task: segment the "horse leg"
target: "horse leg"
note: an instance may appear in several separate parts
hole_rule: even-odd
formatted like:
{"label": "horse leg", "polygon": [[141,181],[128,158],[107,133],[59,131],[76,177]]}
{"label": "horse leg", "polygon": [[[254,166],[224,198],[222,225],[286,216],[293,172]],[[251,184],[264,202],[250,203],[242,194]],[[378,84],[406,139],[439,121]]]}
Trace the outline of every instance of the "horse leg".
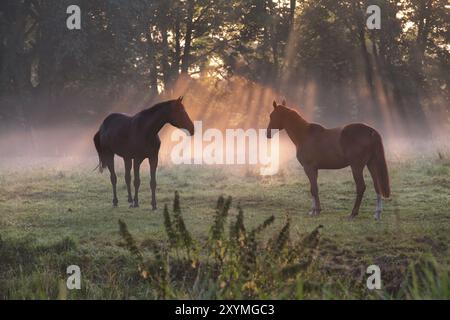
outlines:
{"label": "horse leg", "polygon": [[317,181],[318,175],[318,171],[316,168],[306,167],[305,166],[304,170],[310,182],[310,190],[312,197],[312,209],[310,213],[308,214],[313,215],[319,215],[321,210],[320,202],[318,192],[318,186]]}
{"label": "horse leg", "polygon": [[131,175],[132,163],[132,159],[128,158],[124,158],[125,172],[125,180],[127,189],[128,197],[128,203],[130,203],[130,205],[133,201],[131,193]]}
{"label": "horse leg", "polygon": [[143,160],[144,159],[136,159],[136,157],[133,161],[134,179],[134,184],[135,192],[133,204],[129,207],[139,207],[138,192],[139,192],[140,182],[140,166]]}
{"label": "horse leg", "polygon": [[149,158],[150,170],[150,185],[152,197],[151,203],[152,207],[152,210],[156,210],[157,206],[156,205],[156,171],[158,163],[158,155],[154,155],[156,156],[152,156]]}
{"label": "horse leg", "polygon": [[112,203],[113,201],[113,207],[117,207],[118,205],[118,201],[116,188],[117,182],[117,176],[115,172],[114,163],[114,155],[108,159],[107,166],[110,172],[110,180],[112,185],[113,193],[113,198]]}
{"label": "horse leg", "polygon": [[363,171],[364,165],[351,165],[352,172],[356,185],[356,192],[357,194],[353,209],[350,218],[353,218],[357,216],[359,212],[359,210],[361,203],[366,187],[363,175]]}
{"label": "horse leg", "polygon": [[382,197],[379,188],[375,163],[373,161],[369,161],[367,165],[373,181],[375,191],[376,191],[377,196],[376,207],[374,215],[374,218],[377,220],[381,219],[381,214],[383,209],[382,202]]}

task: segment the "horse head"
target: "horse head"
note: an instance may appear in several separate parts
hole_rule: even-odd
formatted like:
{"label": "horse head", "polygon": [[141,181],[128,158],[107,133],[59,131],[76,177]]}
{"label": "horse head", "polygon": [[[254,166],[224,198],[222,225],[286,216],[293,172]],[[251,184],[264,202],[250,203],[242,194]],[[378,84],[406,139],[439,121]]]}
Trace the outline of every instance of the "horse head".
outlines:
{"label": "horse head", "polygon": [[183,98],[184,97],[179,97],[178,99],[174,100],[173,99],[171,111],[169,117],[169,123],[174,126],[180,129],[184,129],[188,131],[190,135],[194,135],[194,125],[192,121],[186,111],[184,106],[182,102]]}
{"label": "horse head", "polygon": [[269,124],[267,130],[267,137],[269,140],[272,136],[271,130],[282,130],[284,129],[283,120],[283,112],[282,112],[286,105],[286,103],[283,99],[282,105],[278,105],[275,100],[274,102],[273,100],[273,106],[274,110],[272,112],[271,111]]}

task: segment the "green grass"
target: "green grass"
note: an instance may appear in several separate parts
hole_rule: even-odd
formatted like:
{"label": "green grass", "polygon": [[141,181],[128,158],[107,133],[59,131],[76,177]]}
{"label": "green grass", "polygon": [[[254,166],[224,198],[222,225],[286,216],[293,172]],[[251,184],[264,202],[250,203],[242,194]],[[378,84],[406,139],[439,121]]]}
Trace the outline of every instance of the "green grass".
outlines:
{"label": "green grass", "polygon": [[[162,167],[158,172],[157,200],[159,209],[151,212],[147,165],[141,168],[140,208],[128,208],[123,172],[119,170],[119,208],[112,208],[109,175],[91,171],[95,164],[94,158],[82,161],[76,165],[66,166],[56,160],[43,160],[30,164],[3,162],[0,167],[0,299],[54,299],[58,298],[151,299],[156,297],[153,287],[139,276],[136,260],[127,248],[119,233],[118,220],[123,219],[141,251],[151,257],[150,243],[164,243],[167,239],[164,227],[163,207],[166,203],[171,208],[174,191],[179,190],[184,221],[188,230],[198,244],[208,240],[210,227],[214,223],[217,198],[221,195],[231,196],[233,200],[227,222],[234,221],[240,205],[245,214],[246,229],[254,228],[272,215],[276,217],[272,226],[257,237],[262,244],[278,235],[289,215],[292,244],[313,231],[319,225],[323,225],[316,264],[313,271],[295,278],[296,294],[284,295],[283,285],[271,293],[259,294],[258,298],[397,298],[401,299],[450,298],[448,277],[450,232],[450,161],[435,159],[408,160],[389,163],[392,195],[384,204],[385,209],[381,221],[374,221],[375,196],[370,176],[365,172],[367,188],[359,216],[354,220],[348,221],[355,195],[350,169],[319,172],[319,189],[323,211],[319,218],[306,215],[310,208],[309,184],[300,166],[294,162],[286,164],[278,175],[271,177],[259,177],[254,169],[199,166]],[[72,264],[80,265],[82,273],[82,290],[65,291],[66,267]],[[372,263],[381,267],[383,290],[374,292],[365,288],[366,279],[365,270]],[[205,293],[196,296],[185,282],[182,289],[175,294],[175,298],[205,297]],[[423,259],[434,261],[432,269],[419,270]],[[171,281],[179,288],[177,281],[184,282],[181,270]]]}

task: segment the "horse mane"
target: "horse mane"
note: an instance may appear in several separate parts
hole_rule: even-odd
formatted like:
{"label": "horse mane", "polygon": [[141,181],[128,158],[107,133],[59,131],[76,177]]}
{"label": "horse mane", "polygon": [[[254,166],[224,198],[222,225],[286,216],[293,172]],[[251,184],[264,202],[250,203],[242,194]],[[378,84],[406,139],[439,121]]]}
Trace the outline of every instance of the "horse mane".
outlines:
{"label": "horse mane", "polygon": [[165,108],[169,105],[173,103],[176,100],[169,100],[161,102],[154,104],[154,105],[139,112],[139,113],[147,115],[149,115],[157,112],[160,111]]}
{"label": "horse mane", "polygon": [[287,112],[292,115],[295,119],[304,124],[308,124],[308,120],[307,122],[298,111],[292,108],[291,108],[284,106],[278,106],[278,108],[282,108],[282,110]]}

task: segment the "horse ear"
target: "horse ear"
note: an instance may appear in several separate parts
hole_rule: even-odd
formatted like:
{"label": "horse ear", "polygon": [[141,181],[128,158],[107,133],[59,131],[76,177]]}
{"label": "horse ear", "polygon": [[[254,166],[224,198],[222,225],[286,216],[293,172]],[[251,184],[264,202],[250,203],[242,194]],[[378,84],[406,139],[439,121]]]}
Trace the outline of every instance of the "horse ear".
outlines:
{"label": "horse ear", "polygon": [[284,106],[286,106],[286,101],[284,99],[282,102],[283,107]]}
{"label": "horse ear", "polygon": [[277,104],[275,100],[273,102],[273,107],[276,108],[277,106]]}
{"label": "horse ear", "polygon": [[183,98],[183,96],[180,96],[178,99],[179,102],[182,102]]}

